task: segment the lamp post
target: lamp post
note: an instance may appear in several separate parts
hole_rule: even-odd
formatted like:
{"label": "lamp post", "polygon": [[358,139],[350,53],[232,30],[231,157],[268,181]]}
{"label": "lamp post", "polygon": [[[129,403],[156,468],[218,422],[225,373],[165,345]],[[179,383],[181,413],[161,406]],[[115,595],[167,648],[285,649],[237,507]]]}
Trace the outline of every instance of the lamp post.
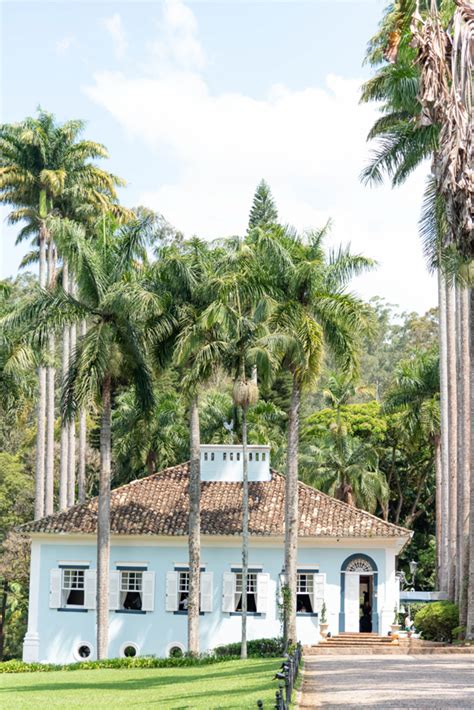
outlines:
{"label": "lamp post", "polygon": [[415,585],[417,566],[418,568],[418,562],[411,560],[409,563],[410,572],[412,576],[412,582],[413,590],[415,590]]}

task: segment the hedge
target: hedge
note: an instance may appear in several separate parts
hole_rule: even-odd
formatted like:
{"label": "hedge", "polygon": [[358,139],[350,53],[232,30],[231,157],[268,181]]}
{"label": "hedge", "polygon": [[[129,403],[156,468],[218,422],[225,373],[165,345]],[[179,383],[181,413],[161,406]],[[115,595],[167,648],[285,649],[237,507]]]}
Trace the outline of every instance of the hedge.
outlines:
{"label": "hedge", "polygon": [[234,660],[240,656],[221,657],[211,654],[198,657],[186,655],[181,657],[159,658],[148,656],[128,658],[117,658],[92,661],[85,661],[69,664],[26,663],[19,660],[12,660],[0,663],[0,673],[41,672],[87,670],[101,669],[140,668],[159,668],[201,666],[213,664],[229,660]]}
{"label": "hedge", "polygon": [[[217,647],[214,651],[197,657],[185,654],[179,657],[160,658],[148,656],[85,661],[69,664],[26,663],[19,660],[12,660],[0,663],[0,673],[38,672],[88,670],[111,668],[115,669],[124,668],[163,668],[207,665],[240,658],[240,642]],[[283,640],[280,638],[248,640],[248,656],[266,658],[283,656]]]}
{"label": "hedge", "polygon": [[[248,657],[259,657],[264,658],[279,657],[283,655],[284,651],[284,643],[282,638],[262,638],[248,641],[247,646]],[[214,649],[215,656],[220,657],[240,657],[240,642],[219,646]]]}

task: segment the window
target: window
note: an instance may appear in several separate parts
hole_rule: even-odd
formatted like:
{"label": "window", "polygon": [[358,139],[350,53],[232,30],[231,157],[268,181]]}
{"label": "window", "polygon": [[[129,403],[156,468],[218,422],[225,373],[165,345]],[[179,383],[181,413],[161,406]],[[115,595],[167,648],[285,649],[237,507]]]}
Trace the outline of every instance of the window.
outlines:
{"label": "window", "polygon": [[211,453],[211,461],[214,461],[215,457],[215,454],[213,453]]}
{"label": "window", "polygon": [[67,607],[84,606],[85,596],[85,569],[76,569],[68,568],[62,570],[62,600],[61,607]]}
{"label": "window", "polygon": [[[165,605],[166,611],[177,613],[187,613],[188,609],[189,593],[189,569],[178,568],[173,571],[166,572],[166,598]],[[199,609],[200,613],[212,612],[213,608],[213,572],[204,572],[204,568],[201,568],[200,579],[200,598]]]}
{"label": "window", "polygon": [[121,645],[120,652],[120,657],[130,658],[137,657],[139,650],[137,644],[133,642],[127,642]]}
{"label": "window", "polygon": [[265,461],[266,459],[266,453],[262,453],[262,461]]}
{"label": "window", "polygon": [[224,451],[223,456],[223,460],[226,461],[227,457],[227,455]]}
{"label": "window", "polygon": [[120,571],[120,608],[128,610],[142,610],[143,571]]}
{"label": "window", "polygon": [[255,453],[255,460],[258,461],[259,461],[259,453],[257,453],[259,452]]}
{"label": "window", "polygon": [[184,611],[188,609],[189,585],[189,571],[180,571],[178,574],[178,610]]}
{"label": "window", "polygon": [[249,453],[248,457],[250,462],[251,461],[253,460],[253,454],[251,453]]}
{"label": "window", "polygon": [[240,461],[240,452],[237,452],[236,457],[237,461]]}
{"label": "window", "polygon": [[314,573],[297,573],[297,613],[313,613],[314,585]]}
{"label": "window", "polygon": [[74,658],[78,661],[83,661],[91,658],[93,651],[93,647],[89,642],[85,641],[86,642],[79,642],[75,647],[73,652]]}
{"label": "window", "polygon": [[[247,611],[252,612],[257,612],[257,573],[249,571],[247,579]],[[235,588],[234,611],[242,611],[242,572],[236,573]]]}
{"label": "window", "polygon": [[206,451],[204,454],[204,460],[207,461],[208,461],[208,454]]}
{"label": "window", "polygon": [[229,455],[230,460],[233,461],[234,455],[232,451]]}

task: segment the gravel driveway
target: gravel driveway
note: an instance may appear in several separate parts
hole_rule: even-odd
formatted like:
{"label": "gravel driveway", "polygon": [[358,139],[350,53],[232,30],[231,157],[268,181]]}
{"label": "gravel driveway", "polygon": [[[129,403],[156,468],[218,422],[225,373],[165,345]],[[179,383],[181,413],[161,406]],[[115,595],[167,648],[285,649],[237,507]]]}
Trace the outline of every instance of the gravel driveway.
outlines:
{"label": "gravel driveway", "polygon": [[474,708],[474,655],[461,654],[450,656],[373,656],[306,656],[300,710],[320,707],[337,708],[367,707],[372,708],[424,708],[428,710],[454,708]]}

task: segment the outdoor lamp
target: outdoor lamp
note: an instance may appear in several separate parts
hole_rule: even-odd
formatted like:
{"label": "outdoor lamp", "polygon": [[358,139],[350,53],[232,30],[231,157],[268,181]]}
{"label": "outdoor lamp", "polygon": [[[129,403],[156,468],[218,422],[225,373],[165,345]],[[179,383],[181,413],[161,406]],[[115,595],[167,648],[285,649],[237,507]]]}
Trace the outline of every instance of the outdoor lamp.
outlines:
{"label": "outdoor lamp", "polygon": [[416,572],[418,566],[418,562],[412,560],[409,562],[409,566],[411,574],[415,576]]}

